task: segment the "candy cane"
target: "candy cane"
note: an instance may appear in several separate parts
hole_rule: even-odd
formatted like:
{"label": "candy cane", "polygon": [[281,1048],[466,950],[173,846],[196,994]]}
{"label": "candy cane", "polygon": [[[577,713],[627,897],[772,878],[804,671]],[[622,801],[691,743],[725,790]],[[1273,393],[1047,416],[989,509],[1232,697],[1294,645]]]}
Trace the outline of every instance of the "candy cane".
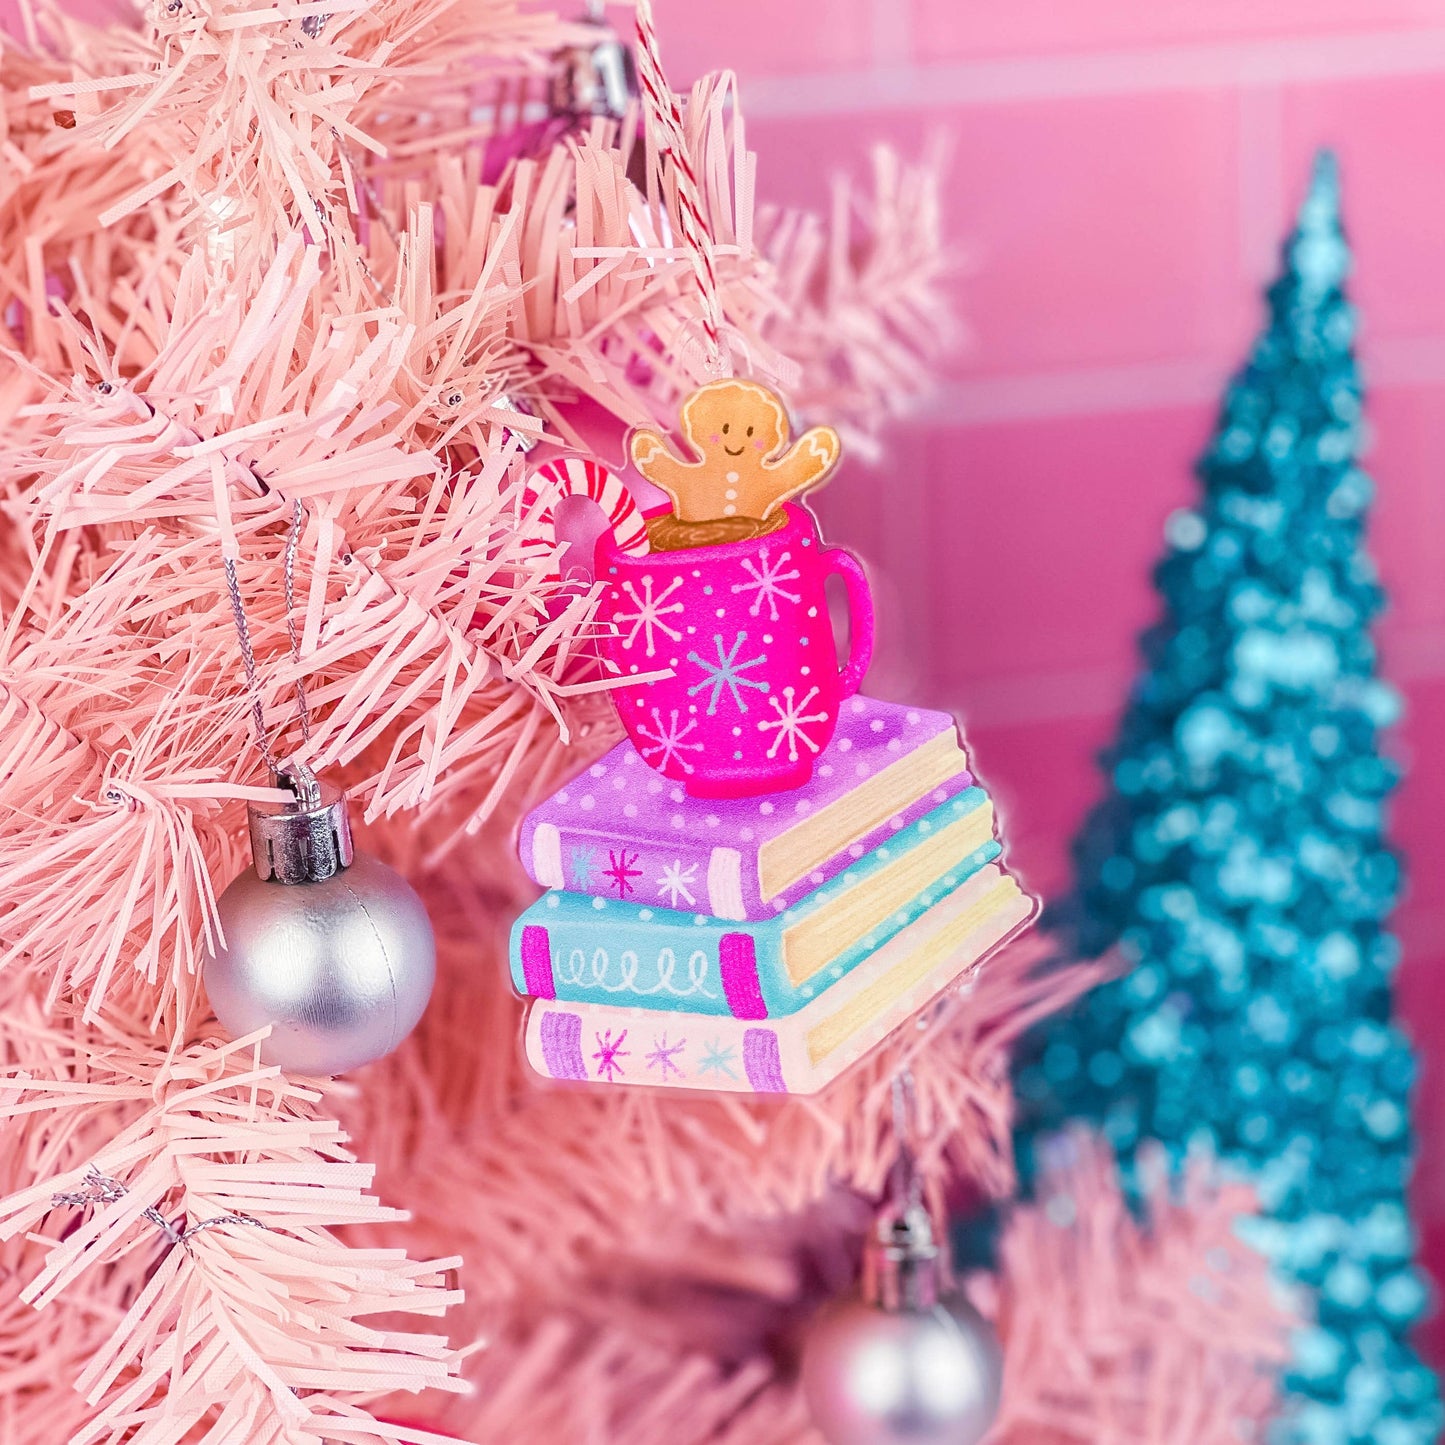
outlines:
{"label": "candy cane", "polygon": [[559,501],[568,496],[585,496],[603,509],[619,551],[627,555],[644,556],[650,550],[645,521],[621,478],[596,461],[572,456],[549,459],[537,467],[530,475],[520,503],[523,515],[530,515],[550,490],[552,498],[536,516],[545,525],[546,535],[524,539],[522,546],[550,548],[556,546],[555,513]]}

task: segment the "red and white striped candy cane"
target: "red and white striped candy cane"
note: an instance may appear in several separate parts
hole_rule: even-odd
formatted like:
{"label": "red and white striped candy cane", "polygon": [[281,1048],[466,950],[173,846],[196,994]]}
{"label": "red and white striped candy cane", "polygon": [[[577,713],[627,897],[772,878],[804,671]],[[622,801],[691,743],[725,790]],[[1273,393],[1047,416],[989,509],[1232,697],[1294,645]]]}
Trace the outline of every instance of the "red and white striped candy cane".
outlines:
{"label": "red and white striped candy cane", "polygon": [[555,516],[557,505],[568,496],[585,496],[600,507],[615,538],[618,550],[627,555],[646,555],[650,549],[645,520],[621,478],[597,461],[574,456],[551,458],[531,471],[519,505],[524,516],[530,516],[550,492],[552,498],[536,516],[546,527],[546,535],[524,539],[522,546],[534,549],[556,547]]}

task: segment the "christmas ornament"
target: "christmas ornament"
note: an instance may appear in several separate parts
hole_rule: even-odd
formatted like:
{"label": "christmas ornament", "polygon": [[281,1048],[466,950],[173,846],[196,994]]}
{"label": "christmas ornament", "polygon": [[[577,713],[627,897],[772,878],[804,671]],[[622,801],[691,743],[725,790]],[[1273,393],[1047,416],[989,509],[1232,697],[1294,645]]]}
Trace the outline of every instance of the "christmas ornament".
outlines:
{"label": "christmas ornament", "polygon": [[[493,398],[492,405],[496,410],[513,413],[520,417],[535,418],[536,414],[528,404],[509,393],[503,392]],[[541,439],[528,429],[504,423],[508,432],[514,440],[518,450],[525,455],[535,450],[541,444]]]}
{"label": "christmas ornament", "polygon": [[[595,119],[623,122],[631,109],[636,122],[642,120],[636,66],[632,51],[606,18],[605,4],[591,0],[584,15],[570,23],[581,36],[551,54],[543,104],[546,112],[543,118],[521,121],[521,115],[531,113],[531,105],[516,110],[517,123],[494,133],[484,148],[481,176],[486,184],[497,184],[517,160],[542,157],[590,129]],[[638,123],[630,145],[623,144],[627,177],[640,193],[647,189],[646,150]],[[575,224],[577,198],[569,196],[564,206],[563,224]]]}
{"label": "christmas ornament", "polygon": [[1000,1404],[1003,1356],[993,1327],[952,1284],[926,1208],[914,1202],[882,1210],[866,1247],[861,1292],[826,1307],[810,1325],[802,1356],[801,1385],[815,1425],[830,1445],[976,1445],[987,1434]]}
{"label": "christmas ornament", "polygon": [[218,901],[224,940],[206,962],[204,979],[208,997],[221,1023],[236,1037],[271,1024],[273,1028],[261,1051],[266,1061],[307,1074],[337,1074],[382,1057],[396,1048],[420,1019],[431,993],[435,963],[434,938],[424,904],[403,877],[377,859],[354,852],[344,794],[319,782],[306,766],[290,762],[277,774],[277,785],[291,788],[295,799],[282,805],[251,804],[249,818],[254,867],[233,881]]}
{"label": "christmas ornament", "polygon": [[[826,547],[806,506],[781,500],[821,480],[838,458],[836,434],[816,427],[791,446],[783,403],[756,383],[730,380],[702,388],[683,406],[683,428],[702,461],[681,463],[654,433],[636,433],[631,451],[641,471],[675,498],[692,497],[691,521],[669,514],[666,501],[642,514],[620,479],[594,461],[564,458],[538,466],[521,505],[544,524],[531,546],[556,550],[561,500],[586,497],[604,524],[593,551],[602,655],[627,738],[525,819],[520,851],[533,880],[551,890],[516,921],[510,942],[513,984],[535,1001],[527,1017],[526,1054],[538,1074],[567,1081],[758,1093],[816,1093],[954,985],[1032,917],[1035,905],[1001,866],[992,803],[972,777],[952,717],[861,696],[875,636],[872,593],[862,564],[847,550]],[[852,626],[842,664],[825,586],[830,575],[844,582]],[[658,547],[659,518],[688,530]],[[738,525],[745,529],[703,542],[697,529]]]}

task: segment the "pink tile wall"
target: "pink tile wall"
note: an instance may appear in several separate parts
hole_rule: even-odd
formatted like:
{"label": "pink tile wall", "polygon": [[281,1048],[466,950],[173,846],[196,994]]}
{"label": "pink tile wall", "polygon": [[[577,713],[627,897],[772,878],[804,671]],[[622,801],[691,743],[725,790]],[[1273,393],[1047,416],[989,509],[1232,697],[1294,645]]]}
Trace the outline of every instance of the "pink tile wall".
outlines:
{"label": "pink tile wall", "polygon": [[[971,262],[955,293],[973,333],[972,348],[949,362],[928,413],[897,432],[886,469],[851,469],[820,502],[830,533],[868,555],[882,582],[887,656],[874,684],[957,709],[965,719],[979,771],[1000,796],[1015,862],[1047,893],[1068,881],[1067,843],[1100,786],[1092,755],[1107,740],[1134,667],[1134,636],[1157,609],[1147,578],[1166,515],[1191,496],[1190,463],[1207,436],[1223,383],[1243,357],[1262,313],[1259,295],[1317,146],[1334,145],[1342,159],[1375,437],[1370,464],[1380,489],[1372,540],[1393,604],[1380,633],[1385,668],[1405,693],[1409,712],[1395,744],[1411,770],[1395,813],[1395,833],[1411,864],[1411,887],[1396,921],[1405,945],[1399,1004],[1425,1059],[1416,1106],[1423,1150],[1416,1194],[1430,1262],[1445,1276],[1445,750],[1445,4],[1438,0],[897,0],[657,0],[665,56],[678,79],[719,64],[739,70],[765,198],[820,203],[831,171],[858,166],[876,137],[916,150],[939,127],[953,138],[945,204],[952,236]],[[1427,1341],[1445,1360],[1445,1323]]]}
{"label": "pink tile wall", "polygon": [[[1068,98],[1050,106],[1013,102],[984,107],[886,111],[839,120],[825,116],[750,119],[748,136],[762,157],[764,181],[810,205],[823,201],[830,171],[861,152],[861,137],[882,138],[916,154],[930,135],[943,129],[952,148],[944,214],[973,282],[963,286],[974,343],[947,368],[956,375],[988,375],[1037,369],[1159,360],[1232,345],[1251,309],[1235,286],[1239,226],[1239,109],[1232,97],[1215,91],[1186,94]],[[772,154],[786,154],[801,184],[789,188],[767,164]],[[1197,206],[1201,186],[1213,199],[1208,209]]]}

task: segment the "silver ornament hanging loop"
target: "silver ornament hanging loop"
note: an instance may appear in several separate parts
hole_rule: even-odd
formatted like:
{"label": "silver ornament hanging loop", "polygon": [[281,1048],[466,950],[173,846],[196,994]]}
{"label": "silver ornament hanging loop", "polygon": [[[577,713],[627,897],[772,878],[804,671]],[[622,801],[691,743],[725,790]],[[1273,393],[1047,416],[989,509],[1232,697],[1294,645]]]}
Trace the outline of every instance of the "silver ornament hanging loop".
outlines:
{"label": "silver ornament hanging loop", "polygon": [[248,818],[254,868],[259,879],[293,885],[320,882],[349,867],[355,858],[346,796],[333,785],[321,783],[307,765],[292,760],[279,766],[273,777],[277,786],[291,789],[293,800],[281,804],[249,803]]}

